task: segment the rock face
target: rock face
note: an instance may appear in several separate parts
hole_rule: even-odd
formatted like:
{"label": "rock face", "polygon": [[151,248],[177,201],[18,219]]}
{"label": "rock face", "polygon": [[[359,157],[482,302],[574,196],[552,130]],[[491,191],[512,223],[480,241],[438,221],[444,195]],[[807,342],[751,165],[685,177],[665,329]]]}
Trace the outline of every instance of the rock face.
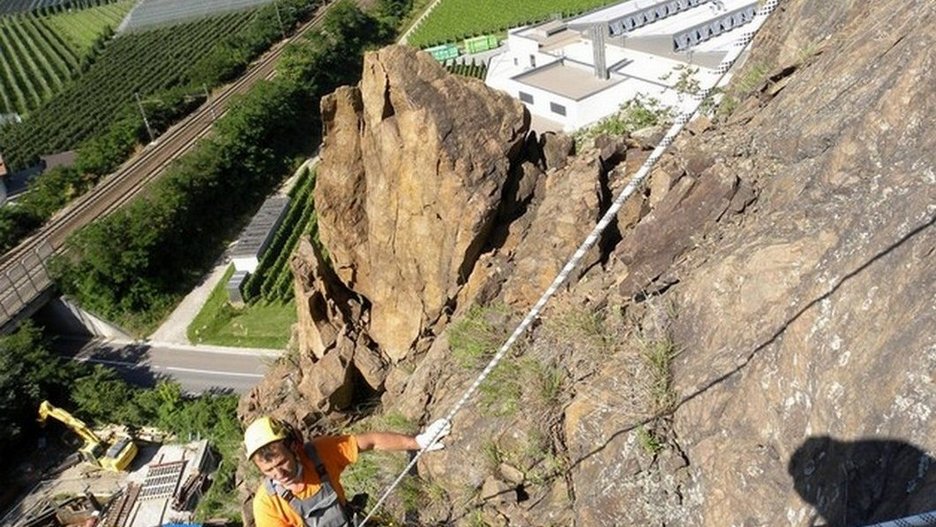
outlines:
{"label": "rock face", "polygon": [[423,330],[434,322],[467,279],[482,248],[499,207],[504,184],[525,140],[530,118],[520,103],[503,94],[491,91],[479,82],[466,82],[449,75],[429,56],[404,47],[389,47],[365,56],[363,79],[358,88],[345,87],[322,100],[325,136],[315,193],[321,236],[338,275],[346,286],[366,299],[371,309],[369,334],[393,361],[402,359]]}
{"label": "rock face", "polygon": [[[423,457],[419,470],[447,493],[442,512],[420,511],[423,524],[560,525],[862,525],[936,509],[936,284],[936,132],[935,82],[936,8],[924,1],[884,0],[879,2],[786,0],[765,25],[739,78],[752,89],[733,92],[736,108],[714,120],[694,122],[655,168],[644,191],[634,196],[570,283],[548,307],[529,338],[457,419],[446,450]],[[632,137],[595,140],[596,149],[574,155],[566,136],[526,136],[527,117],[520,106],[474,82],[447,76],[426,56],[393,47],[368,55],[361,87],[341,89],[322,103],[327,135],[315,198],[331,266],[307,244],[294,260],[300,316],[298,368],[280,368],[242,404],[242,414],[271,410],[309,423],[309,413],[341,410],[363,395],[418,423],[445,414],[484,365],[465,367],[455,350],[471,305],[483,304],[522,316],[594,225],[614,194],[645,160],[653,129]],[[514,317],[504,315],[501,330],[510,332]]]}
{"label": "rock face", "polygon": [[[935,133],[926,126],[936,115],[932,53],[927,49],[934,43],[933,8],[920,3],[802,2],[784,2],[757,39],[747,70],[767,70],[755,96],[743,101],[724,125],[681,139],[675,158],[683,170],[653,209],[618,246],[610,270],[624,298],[658,294],[656,312],[671,313],[667,338],[679,353],[673,364],[675,402],[671,422],[615,415],[588,398],[575,398],[567,414],[567,438],[573,460],[581,459],[574,474],[577,515],[591,525],[670,523],[680,525],[862,525],[936,509],[936,470],[934,432],[936,337],[931,329],[936,321],[936,231]],[[646,466],[640,446],[642,427],[660,426],[669,446],[655,454],[657,466]],[[607,393],[624,392],[627,364],[616,364],[597,374],[589,385]]]}
{"label": "rock face", "polygon": [[[914,2],[838,3],[792,2],[769,22],[771,35],[751,60],[776,56],[772,71],[787,71],[786,87],[768,85],[757,109],[738,114],[739,126],[726,129],[725,147],[748,154],[753,170],[744,175],[759,186],[757,211],[707,250],[706,261],[685,275],[675,292],[681,313],[674,330],[688,351],[676,363],[677,388],[684,401],[675,415],[682,442],[699,475],[698,490],[704,496],[720,496],[699,508],[706,525],[805,523],[817,515],[834,525],[867,524],[936,508],[933,491],[936,479],[934,427],[936,328],[936,230],[936,136],[929,125],[936,115],[932,45],[936,42],[934,6]],[[806,61],[784,50],[805,49],[818,42],[817,55]],[[729,167],[743,165],[740,159],[726,162]]]}

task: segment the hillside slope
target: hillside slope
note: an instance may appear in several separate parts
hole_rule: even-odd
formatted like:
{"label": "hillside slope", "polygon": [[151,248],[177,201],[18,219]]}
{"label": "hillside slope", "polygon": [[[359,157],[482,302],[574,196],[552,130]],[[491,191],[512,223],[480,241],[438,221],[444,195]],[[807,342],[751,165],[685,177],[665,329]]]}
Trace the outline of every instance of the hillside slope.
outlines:
{"label": "hillside slope", "polygon": [[[740,77],[759,80],[724,120],[695,122],[653,172],[646,191],[627,206],[569,286],[554,299],[531,334],[457,417],[449,448],[422,459],[419,474],[429,482],[409,517],[415,523],[518,525],[860,525],[936,509],[935,337],[936,317],[936,184],[934,118],[934,7],[923,1],[833,2],[786,1],[768,20]],[[304,423],[311,432],[379,397],[384,409],[421,423],[447,412],[481,369],[484,349],[497,346],[549,282],[647,154],[643,137],[600,138],[595,149],[570,156],[571,141],[561,136],[526,137],[529,116],[522,106],[471,81],[448,76],[428,57],[399,46],[368,54],[360,87],[342,89],[322,103],[326,135],[315,198],[329,263],[307,242],[294,260],[300,321],[296,362],[279,366],[240,404],[243,419],[267,411]]]}

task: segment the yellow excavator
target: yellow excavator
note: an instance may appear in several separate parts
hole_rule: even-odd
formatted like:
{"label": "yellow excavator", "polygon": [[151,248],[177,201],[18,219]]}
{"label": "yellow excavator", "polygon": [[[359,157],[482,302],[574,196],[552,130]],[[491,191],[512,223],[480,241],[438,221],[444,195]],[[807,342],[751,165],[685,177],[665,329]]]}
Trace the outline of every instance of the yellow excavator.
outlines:
{"label": "yellow excavator", "polygon": [[58,420],[73,430],[83,439],[84,443],[79,452],[82,459],[87,462],[104,469],[117,472],[126,469],[135,457],[138,450],[136,445],[130,437],[120,437],[110,445],[104,442],[82,421],[76,418],[66,411],[56,407],[47,401],[43,401],[39,408],[39,422],[44,424],[49,416]]}

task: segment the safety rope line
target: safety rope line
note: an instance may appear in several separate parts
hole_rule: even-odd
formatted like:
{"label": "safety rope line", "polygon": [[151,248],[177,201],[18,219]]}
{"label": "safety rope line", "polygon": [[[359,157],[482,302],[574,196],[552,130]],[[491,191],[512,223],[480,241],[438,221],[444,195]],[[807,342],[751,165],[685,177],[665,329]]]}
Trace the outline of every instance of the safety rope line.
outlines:
{"label": "safety rope line", "polygon": [[929,527],[936,526],[936,511],[930,511],[907,517],[870,525],[867,527]]}
{"label": "safety rope line", "polygon": [[[742,34],[731,46],[725,57],[714,71],[715,81],[691,97],[690,103],[675,119],[673,124],[631,180],[621,192],[594,228],[525,317],[499,349],[479,376],[446,415],[445,419],[451,422],[456,414],[460,411],[513,345],[539,315],[548,301],[565,282],[613,219],[626,200],[639,188],[657,162],[710,94],[725,81],[727,72],[752,40],[766,19],[775,9],[780,0],[767,0],[750,24],[750,29]],[[428,448],[436,442],[439,435],[438,431],[425,448],[419,450],[357,527],[363,527],[381,507],[392,492],[412,469]]]}

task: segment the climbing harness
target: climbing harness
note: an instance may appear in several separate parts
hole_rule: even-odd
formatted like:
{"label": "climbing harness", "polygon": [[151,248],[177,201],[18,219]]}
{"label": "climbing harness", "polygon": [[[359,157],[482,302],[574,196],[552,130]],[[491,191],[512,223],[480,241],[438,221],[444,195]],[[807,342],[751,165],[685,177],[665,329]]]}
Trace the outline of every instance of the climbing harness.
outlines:
{"label": "climbing harness", "polygon": [[[450,422],[461,409],[498,364],[517,340],[539,315],[548,301],[567,280],[571,273],[597,241],[624,203],[642,184],[652,169],[712,91],[725,82],[727,72],[752,40],[761,26],[778,5],[779,0],[767,0],[750,23],[750,29],[741,34],[740,38],[734,42],[726,55],[714,72],[715,80],[691,97],[689,104],[675,119],[673,124],[631,180],[620,193],[594,228],[525,317],[495,354],[482,372],[447,414],[445,418]],[[418,451],[409,463],[383,494],[360,523],[360,527],[366,525],[368,521],[383,504],[395,488],[412,469],[425,452],[424,448]],[[435,443],[435,436],[429,444]]]}
{"label": "climbing harness", "polygon": [[266,479],[264,483],[266,489],[272,495],[277,495],[289,504],[294,511],[301,517],[306,527],[344,527],[353,525],[349,512],[341,502],[326,469],[313,444],[305,443],[305,453],[313,463],[320,482],[321,488],[313,495],[304,499],[298,498],[290,491],[270,478]]}

